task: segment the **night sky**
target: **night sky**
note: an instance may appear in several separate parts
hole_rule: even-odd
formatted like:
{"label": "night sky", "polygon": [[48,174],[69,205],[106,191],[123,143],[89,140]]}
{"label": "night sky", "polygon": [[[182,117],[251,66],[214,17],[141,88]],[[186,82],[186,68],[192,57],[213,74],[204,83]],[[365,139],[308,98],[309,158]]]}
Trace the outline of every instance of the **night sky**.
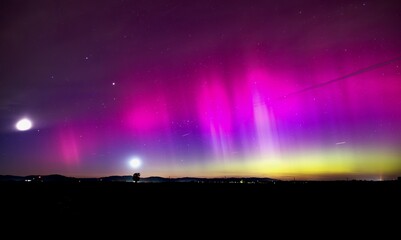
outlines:
{"label": "night sky", "polygon": [[[223,1],[167,1],[119,1],[115,0],[71,1],[42,1],[2,0],[0,4],[0,174],[26,175],[35,174],[60,174],[77,177],[96,177],[112,175],[125,175],[140,172],[142,176],[184,177],[188,176],[203,177],[269,177],[283,179],[391,179],[401,175],[401,7],[399,0],[389,1]],[[25,118],[32,121],[32,128],[19,132],[16,123]]]}

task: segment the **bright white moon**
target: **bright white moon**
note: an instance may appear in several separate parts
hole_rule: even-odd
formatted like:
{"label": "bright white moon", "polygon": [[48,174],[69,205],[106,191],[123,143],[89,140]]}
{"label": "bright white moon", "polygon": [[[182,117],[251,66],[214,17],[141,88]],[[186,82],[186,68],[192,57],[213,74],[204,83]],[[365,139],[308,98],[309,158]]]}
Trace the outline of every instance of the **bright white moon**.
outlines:
{"label": "bright white moon", "polygon": [[20,120],[16,123],[16,129],[20,131],[25,131],[31,129],[32,125],[32,122],[28,119],[25,118]]}
{"label": "bright white moon", "polygon": [[131,159],[129,163],[132,168],[138,168],[141,164],[141,162],[139,158],[135,158]]}

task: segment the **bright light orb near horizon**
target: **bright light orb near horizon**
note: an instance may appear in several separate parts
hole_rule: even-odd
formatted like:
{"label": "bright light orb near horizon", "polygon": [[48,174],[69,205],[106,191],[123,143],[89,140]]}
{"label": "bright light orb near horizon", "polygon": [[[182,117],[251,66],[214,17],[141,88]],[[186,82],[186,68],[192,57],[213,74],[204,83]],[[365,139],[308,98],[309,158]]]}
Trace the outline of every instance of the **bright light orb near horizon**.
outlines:
{"label": "bright light orb near horizon", "polygon": [[135,169],[140,167],[141,163],[141,160],[137,157],[133,158],[132,158],[129,163],[131,167]]}
{"label": "bright light orb near horizon", "polygon": [[16,124],[15,126],[18,131],[26,131],[32,128],[32,121],[26,118],[19,120]]}

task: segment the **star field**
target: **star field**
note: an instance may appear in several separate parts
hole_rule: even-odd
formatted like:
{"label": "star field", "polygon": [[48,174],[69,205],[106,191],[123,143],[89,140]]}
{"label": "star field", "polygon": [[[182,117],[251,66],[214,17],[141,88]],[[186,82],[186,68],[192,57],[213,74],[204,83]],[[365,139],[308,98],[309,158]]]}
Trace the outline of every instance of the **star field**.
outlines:
{"label": "star field", "polygon": [[[241,176],[270,177],[284,179],[393,179],[401,174],[400,150],[401,142],[401,52],[401,5],[396,1],[217,1],[57,1],[43,0],[32,2],[3,1],[0,7],[1,14],[0,29],[0,174],[28,175],[33,174],[59,174],[82,177],[131,174],[135,171],[141,172],[141,176],[206,177]],[[25,132],[16,130],[17,121],[25,118],[33,122]]]}

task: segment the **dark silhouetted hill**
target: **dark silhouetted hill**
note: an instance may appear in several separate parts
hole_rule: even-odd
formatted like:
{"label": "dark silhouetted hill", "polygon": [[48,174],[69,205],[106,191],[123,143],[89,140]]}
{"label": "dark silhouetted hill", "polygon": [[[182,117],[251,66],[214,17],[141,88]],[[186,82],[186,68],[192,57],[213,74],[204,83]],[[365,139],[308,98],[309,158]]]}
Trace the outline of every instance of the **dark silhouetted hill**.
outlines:
{"label": "dark silhouetted hill", "polygon": [[[50,175],[31,175],[23,177],[23,176],[4,175],[0,175],[0,181],[5,182],[13,181],[14,182],[21,182],[25,181],[30,182],[132,182],[132,176],[110,176],[98,178],[77,178],[69,177],[57,174]],[[152,176],[150,177],[145,177],[140,179],[139,183],[162,183],[166,182],[189,183],[263,183],[275,181],[279,181],[279,180],[268,178],[197,178],[193,177],[173,178],[167,178],[156,176]]]}
{"label": "dark silhouetted hill", "polygon": [[8,182],[9,181],[13,181],[17,182],[21,181],[25,181],[26,178],[24,177],[19,176],[7,175],[0,175],[0,181]]}

